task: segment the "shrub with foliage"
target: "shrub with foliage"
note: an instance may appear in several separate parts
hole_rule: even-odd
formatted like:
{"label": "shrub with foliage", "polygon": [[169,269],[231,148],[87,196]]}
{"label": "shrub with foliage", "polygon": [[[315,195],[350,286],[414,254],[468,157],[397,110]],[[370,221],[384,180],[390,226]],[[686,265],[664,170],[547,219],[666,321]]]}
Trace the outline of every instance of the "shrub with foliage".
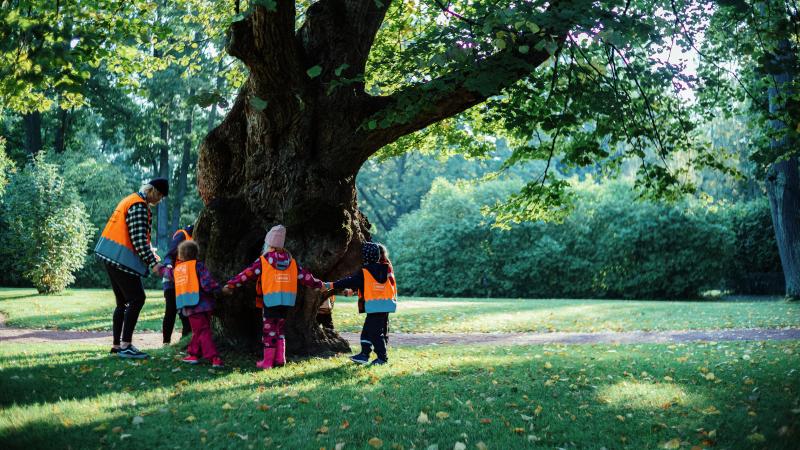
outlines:
{"label": "shrub with foliage", "polygon": [[591,181],[580,183],[574,211],[560,223],[539,222],[520,224],[508,230],[492,228],[492,218],[481,215],[481,207],[502,198],[520,184],[513,182],[493,182],[480,185],[454,184],[439,179],[424,200],[421,209],[405,216],[388,236],[394,263],[403,292],[410,295],[532,297],[684,298],[696,296],[702,289],[719,286],[727,270],[734,239],[733,233],[715,220],[704,205],[687,203],[665,204],[637,200],[630,186],[620,182],[596,184]]}
{"label": "shrub with foliage", "polygon": [[61,291],[74,280],[74,272],[83,267],[88,244],[93,229],[84,206],[76,192],[65,185],[63,177],[59,174],[57,166],[46,162],[44,155],[40,155],[12,177],[5,194],[2,207],[2,233],[0,237],[0,246],[4,253],[3,271],[16,271],[33,284],[40,293],[51,293]]}
{"label": "shrub with foliage", "polygon": [[757,200],[732,204],[723,207],[719,215],[720,222],[730,228],[736,237],[733,251],[730,274],[727,278],[729,288],[738,293],[751,294],[768,294],[783,295],[785,291],[785,283],[768,201],[764,198]]}

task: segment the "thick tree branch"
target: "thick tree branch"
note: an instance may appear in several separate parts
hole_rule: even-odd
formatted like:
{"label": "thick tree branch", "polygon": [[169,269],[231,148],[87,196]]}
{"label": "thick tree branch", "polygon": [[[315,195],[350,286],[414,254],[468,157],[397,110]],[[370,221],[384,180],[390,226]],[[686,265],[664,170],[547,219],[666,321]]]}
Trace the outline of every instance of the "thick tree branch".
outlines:
{"label": "thick tree branch", "polygon": [[295,72],[298,59],[298,53],[294,47],[295,5],[295,0],[276,0],[275,10],[268,10],[265,6],[255,5],[251,13],[244,19],[232,23],[228,32],[228,41],[226,47],[228,53],[244,62],[252,72],[272,82],[289,76]]}
{"label": "thick tree branch", "polygon": [[434,123],[455,115],[483,102],[490,97],[499,93],[533,71],[551,56],[547,50],[534,50],[535,42],[530,42],[526,53],[519,52],[519,45],[496,53],[483,60],[477,62],[468,68],[444,75],[426,83],[412,86],[387,97],[372,97],[366,111],[368,120],[359,140],[363,144],[356,159],[358,165],[383,146],[392,142],[400,137],[414,132]]}
{"label": "thick tree branch", "polygon": [[[297,34],[307,58],[305,62],[309,68],[319,64],[323,70],[317,81],[324,83],[340,77],[352,78],[363,75],[367,59],[375,37],[393,0],[321,0],[309,7],[306,20]],[[341,70],[339,75],[334,74],[336,70],[344,64],[348,67]]]}

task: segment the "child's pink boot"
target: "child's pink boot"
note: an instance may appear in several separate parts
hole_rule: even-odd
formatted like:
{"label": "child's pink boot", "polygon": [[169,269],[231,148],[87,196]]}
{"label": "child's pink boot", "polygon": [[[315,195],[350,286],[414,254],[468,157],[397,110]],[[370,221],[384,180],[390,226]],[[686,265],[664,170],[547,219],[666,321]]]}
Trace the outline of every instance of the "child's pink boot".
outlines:
{"label": "child's pink boot", "polygon": [[286,362],[285,351],[285,338],[279,338],[276,344],[274,364],[275,367],[280,367],[284,366]]}
{"label": "child's pink boot", "polygon": [[274,363],[274,366],[279,367],[284,366],[286,361],[285,352],[285,337],[284,333],[285,323],[285,319],[278,319],[276,324],[277,332],[276,351]]}
{"label": "child's pink boot", "polygon": [[268,348],[264,347],[263,360],[257,362],[256,366],[261,369],[267,370],[273,368],[273,362],[275,358],[276,348]]}

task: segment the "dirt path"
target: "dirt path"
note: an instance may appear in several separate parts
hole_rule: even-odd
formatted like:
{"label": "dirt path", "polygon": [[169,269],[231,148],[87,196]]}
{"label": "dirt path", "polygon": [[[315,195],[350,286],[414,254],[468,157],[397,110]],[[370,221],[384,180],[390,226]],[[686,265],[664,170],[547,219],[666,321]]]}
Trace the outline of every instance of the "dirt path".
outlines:
{"label": "dirt path", "polygon": [[[525,345],[548,344],[602,344],[661,343],[704,341],[781,340],[800,339],[800,328],[787,328],[785,329],[745,329],[711,330],[660,331],[648,332],[641,331],[623,332],[579,333],[571,332],[537,333],[390,333],[390,345],[400,346],[449,345]],[[73,343],[111,345],[111,332],[43,330],[5,327],[3,318],[0,316],[0,343],[44,343],[69,344]],[[161,334],[153,332],[143,332],[134,334],[134,344],[142,348],[153,348],[161,345]],[[346,332],[341,334],[354,346],[359,346],[359,334]],[[180,336],[174,335],[173,342],[178,340]]]}

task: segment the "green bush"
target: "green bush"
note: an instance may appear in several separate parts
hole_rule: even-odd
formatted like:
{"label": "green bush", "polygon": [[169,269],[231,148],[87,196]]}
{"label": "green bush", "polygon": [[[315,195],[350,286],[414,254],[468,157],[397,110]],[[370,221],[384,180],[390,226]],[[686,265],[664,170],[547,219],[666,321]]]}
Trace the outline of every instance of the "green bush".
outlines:
{"label": "green bush", "polygon": [[4,271],[15,272],[31,282],[41,294],[61,291],[74,280],[74,272],[83,267],[88,244],[93,229],[83,204],[75,191],[67,188],[55,165],[45,162],[44,156],[40,155],[12,177],[3,199],[2,212],[2,233],[0,237],[0,245],[5,255]]}
{"label": "green bush", "polygon": [[686,298],[696,296],[703,289],[720,286],[727,268],[735,236],[700,204],[663,204],[637,200],[630,186],[620,181],[599,185],[589,181],[576,185],[577,195],[575,210],[561,223],[527,223],[505,230],[491,227],[491,219],[480,214],[481,206],[503,198],[521,184],[512,182],[492,182],[477,186],[452,184],[439,179],[424,200],[420,209],[403,217],[388,237],[401,291],[410,295],[530,297]]}
{"label": "green bush", "polygon": [[771,294],[782,295],[785,291],[781,262],[775,236],[768,200],[765,198],[757,200],[727,205],[720,211],[719,220],[732,230],[736,237],[732,257],[731,269],[727,278],[728,287],[735,292],[746,294]]}

